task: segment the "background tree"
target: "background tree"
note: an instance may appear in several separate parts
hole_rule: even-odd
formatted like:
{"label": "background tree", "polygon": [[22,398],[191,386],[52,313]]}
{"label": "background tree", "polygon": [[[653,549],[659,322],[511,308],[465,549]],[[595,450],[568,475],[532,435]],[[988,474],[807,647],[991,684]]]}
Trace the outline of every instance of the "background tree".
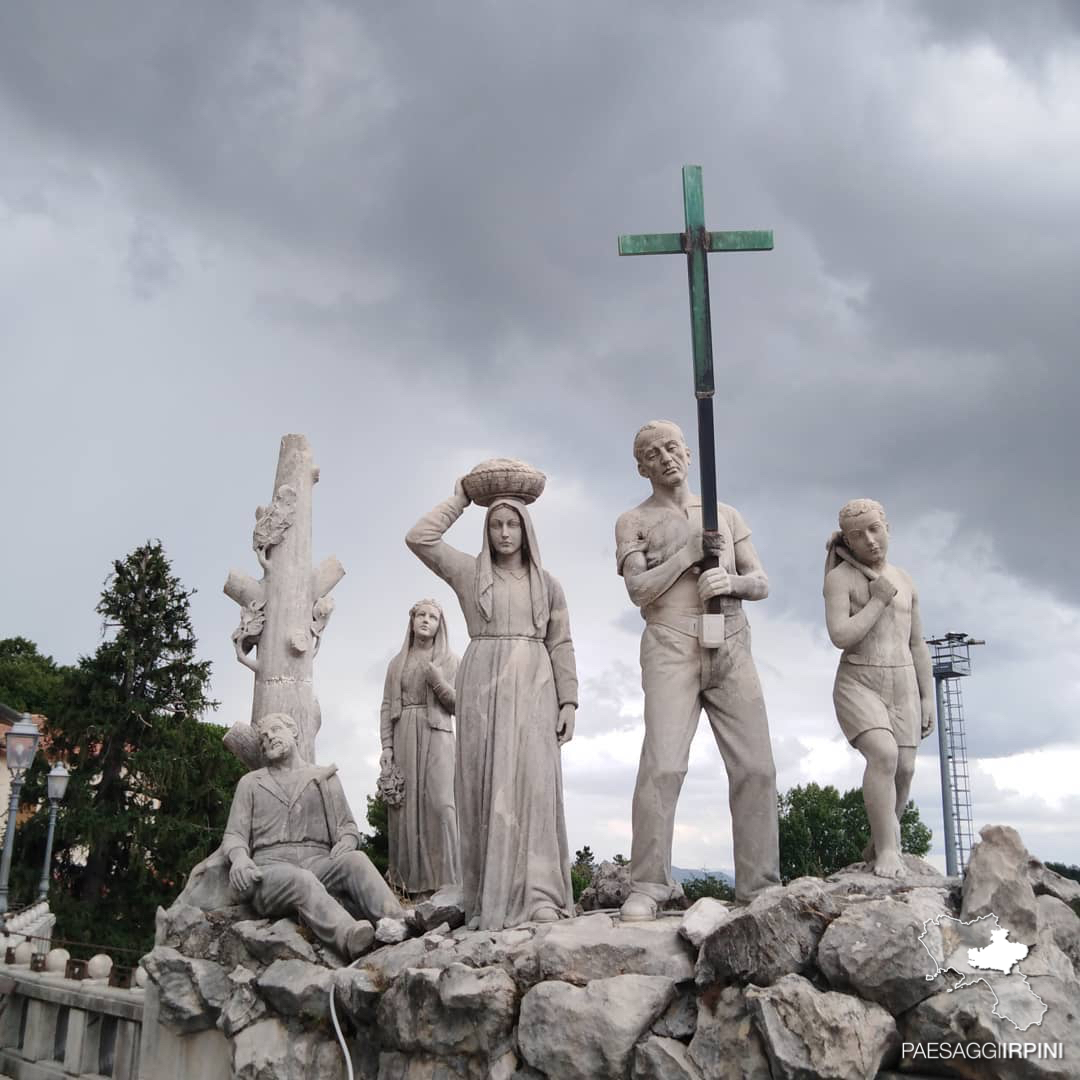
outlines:
{"label": "background tree", "polygon": [[689,878],[682,883],[683,892],[688,902],[692,903],[703,897],[710,897],[729,902],[733,902],[735,898],[734,888],[718,876],[707,873]]}
{"label": "background tree", "polygon": [[575,859],[571,866],[571,875],[573,894],[573,898],[575,902],[580,898],[581,894],[592,882],[597,866],[595,857],[590,847],[587,845],[575,852]]}
{"label": "background tree", "polygon": [[373,832],[361,835],[360,851],[366,854],[382,875],[386,876],[389,867],[388,818],[387,806],[380,796],[367,796],[367,810],[366,819]]}
{"label": "background tree", "polygon": [[[863,851],[869,841],[870,829],[861,789],[853,788],[841,795],[832,784],[824,787],[811,783],[804,786],[797,786],[779,796],[779,840],[781,877],[786,882],[801,876],[824,877],[863,858]],[[909,802],[901,818],[901,851],[921,856],[929,850],[932,834],[921,820],[913,802]]]}
{"label": "background tree", "polygon": [[[155,908],[171,903],[193,865],[212,851],[220,841],[234,788],[245,768],[221,743],[224,728],[199,720],[218,704],[208,698],[210,664],[196,658],[196,640],[190,621],[189,596],[172,570],[159,541],[145,543],[114,566],[96,610],[104,618],[103,643],[67,674],[60,699],[53,704],[46,730],[51,756],[65,759],[72,776],[58,822],[50,902],[58,918],[59,937],[144,952],[152,945]],[[40,874],[47,806],[43,787],[47,765],[40,754],[24,788],[23,803],[43,808],[20,832],[22,851],[12,889],[30,895]]]}
{"label": "background tree", "polygon": [[0,640],[0,701],[19,711],[51,716],[55,713],[62,698],[66,681],[73,669],[56,664],[51,657],[41,654],[34,643],[21,636]]}

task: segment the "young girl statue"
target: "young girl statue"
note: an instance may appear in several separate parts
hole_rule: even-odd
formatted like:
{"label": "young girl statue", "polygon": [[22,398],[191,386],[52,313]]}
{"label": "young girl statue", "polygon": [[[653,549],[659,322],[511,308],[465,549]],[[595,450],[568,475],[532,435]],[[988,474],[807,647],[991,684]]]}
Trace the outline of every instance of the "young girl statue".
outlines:
{"label": "young girl statue", "polygon": [[458,839],[454,793],[455,744],[452,717],[455,707],[454,682],[459,658],[450,651],[442,610],[437,601],[426,599],[414,604],[409,613],[409,624],[402,649],[391,662],[387,672],[380,718],[382,753],[380,765],[384,773],[395,765],[403,777],[403,798],[398,806],[388,805],[389,879],[410,894],[427,894],[458,881]]}

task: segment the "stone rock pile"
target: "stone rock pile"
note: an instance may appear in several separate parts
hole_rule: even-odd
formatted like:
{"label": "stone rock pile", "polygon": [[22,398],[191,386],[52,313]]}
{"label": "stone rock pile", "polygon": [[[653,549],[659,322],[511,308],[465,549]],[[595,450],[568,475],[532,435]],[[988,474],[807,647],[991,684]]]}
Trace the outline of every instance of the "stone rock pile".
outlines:
{"label": "stone rock pile", "polygon": [[[232,1075],[246,1080],[345,1079],[345,1067],[329,1021],[331,987],[357,1075],[365,1080],[709,1080],[872,1079],[900,1066],[910,1073],[998,1080],[1077,1076],[1080,1068],[1080,885],[1057,876],[1029,856],[1013,829],[989,826],[974,851],[963,887],[908,856],[909,875],[897,881],[875,877],[859,864],[824,881],[807,877],[770,890],[743,908],[708,899],[652,922],[625,924],[603,911],[566,921],[495,932],[465,930],[460,910],[444,903],[418,907],[408,939],[376,947],[349,968],[312,941],[289,920],[256,919],[240,908],[208,913],[179,903],[159,916],[158,946],[143,961],[159,997],[161,1022],[177,1033],[219,1028],[230,1041]],[[928,921],[946,915],[968,920],[990,911],[1031,951],[1019,967],[1047,1008],[1040,1026],[1023,1033],[994,1012],[995,998],[983,983],[951,992],[919,939]],[[902,1044],[1033,1041],[1064,1044],[1063,1059],[993,1060],[901,1058]]]}

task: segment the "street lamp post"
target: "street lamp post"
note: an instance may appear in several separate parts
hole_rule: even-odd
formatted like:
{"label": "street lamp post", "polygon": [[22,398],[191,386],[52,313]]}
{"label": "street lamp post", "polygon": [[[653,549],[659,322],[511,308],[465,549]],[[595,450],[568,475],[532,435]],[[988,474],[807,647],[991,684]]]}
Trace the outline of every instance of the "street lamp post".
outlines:
{"label": "street lamp post", "polygon": [[69,779],[69,772],[62,763],[56,763],[47,775],[47,790],[50,806],[46,848],[41,880],[39,884],[38,901],[46,900],[50,883],[50,874],[55,826],[59,803],[64,799]]}
{"label": "street lamp post", "polygon": [[4,736],[7,764],[11,777],[11,792],[3,851],[0,861],[0,915],[4,915],[8,908],[9,880],[20,791],[26,772],[33,760],[40,733],[28,714],[23,713]]}

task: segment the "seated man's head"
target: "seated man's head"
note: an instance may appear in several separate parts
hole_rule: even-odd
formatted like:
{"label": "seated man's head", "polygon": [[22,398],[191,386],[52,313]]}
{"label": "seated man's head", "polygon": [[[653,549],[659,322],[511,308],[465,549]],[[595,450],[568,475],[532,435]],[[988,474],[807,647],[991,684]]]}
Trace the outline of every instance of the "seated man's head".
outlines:
{"label": "seated man's head", "polygon": [[633,446],[639,473],[655,485],[674,487],[686,480],[691,458],[691,454],[682,431],[673,421],[655,420],[647,423],[636,433]]}
{"label": "seated man's head", "polygon": [[289,757],[297,743],[299,732],[295,720],[286,713],[271,713],[260,716],[252,723],[264,760],[269,763],[280,761]]}
{"label": "seated man's head", "polygon": [[887,557],[889,538],[889,529],[883,506],[875,500],[862,498],[849,501],[839,512],[838,518],[845,545],[858,560],[868,566],[882,565]]}

